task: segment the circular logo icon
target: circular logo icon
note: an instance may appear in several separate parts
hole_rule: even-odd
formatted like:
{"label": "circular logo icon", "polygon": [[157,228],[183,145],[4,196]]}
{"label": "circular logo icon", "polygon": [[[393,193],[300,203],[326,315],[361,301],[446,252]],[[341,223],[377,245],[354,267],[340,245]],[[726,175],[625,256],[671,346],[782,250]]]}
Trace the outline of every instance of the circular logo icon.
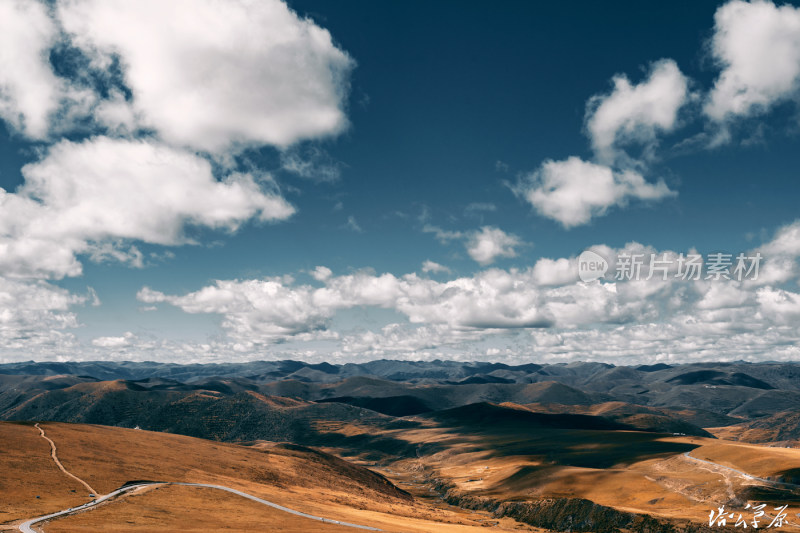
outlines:
{"label": "circular logo icon", "polygon": [[605,258],[590,250],[586,250],[578,257],[578,271],[579,277],[582,281],[587,282],[597,280],[603,277],[607,271],[609,265]]}

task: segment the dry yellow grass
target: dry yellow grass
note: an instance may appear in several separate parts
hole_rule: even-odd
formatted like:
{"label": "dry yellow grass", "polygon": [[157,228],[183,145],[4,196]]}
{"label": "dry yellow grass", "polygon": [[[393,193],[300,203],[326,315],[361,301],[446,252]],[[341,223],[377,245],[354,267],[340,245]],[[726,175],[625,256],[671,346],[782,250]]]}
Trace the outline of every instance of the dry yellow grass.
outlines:
{"label": "dry yellow grass", "polygon": [[45,533],[95,532],[101,530],[111,532],[148,532],[155,531],[208,532],[209,530],[239,532],[266,531],[280,531],[284,533],[306,533],[311,530],[328,533],[351,533],[364,530],[316,522],[271,508],[242,498],[232,494],[207,488],[168,485],[155,488],[149,488],[102,506],[92,511],[60,519],[45,525]]}
{"label": "dry yellow grass", "polygon": [[800,449],[775,447],[763,445],[734,442],[721,439],[694,439],[702,446],[690,454],[694,457],[705,459],[741,470],[758,477],[767,477],[774,476],[785,470],[796,468],[800,468]]}
{"label": "dry yellow grass", "polygon": [[[723,503],[736,507],[732,500],[749,489],[768,487],[762,483],[726,470],[697,462],[683,455],[684,450],[691,450],[691,456],[734,468],[754,476],[768,478],[787,470],[800,468],[800,450],[768,447],[700,437],[667,437],[630,431],[598,432],[546,430],[538,443],[537,430],[533,429],[527,442],[522,427],[500,439],[478,428],[459,435],[424,423],[421,428],[388,432],[384,436],[429,446],[438,445],[443,450],[420,458],[397,460],[380,471],[404,488],[423,494],[428,488],[423,483],[427,477],[448,481],[464,494],[501,500],[532,500],[544,498],[586,498],[599,504],[630,512],[696,523],[707,523],[709,512]],[[352,436],[369,430],[352,424],[336,427],[329,425],[329,430]],[[797,527],[800,505],[793,503],[790,507],[790,524],[783,526],[786,531]],[[582,462],[608,463],[602,466],[580,466]],[[783,505],[766,499],[756,502]]]}
{"label": "dry yellow grass", "polygon": [[[496,523],[486,513],[473,513],[456,508],[436,507],[405,497],[379,477],[312,452],[269,445],[255,447],[213,442],[184,436],[101,426],[43,423],[42,427],[58,446],[58,455],[65,468],[103,493],[108,493],[129,481],[142,480],[209,483],[227,486],[305,513],[397,532],[470,532],[485,531],[484,523]],[[345,532],[353,529],[340,526],[325,526],[319,522],[294,516],[224,492],[190,487],[164,486],[109,502],[94,510],[52,521],[44,531],[152,531],[158,522],[167,530],[218,530],[259,531],[267,523],[269,531],[328,531],[324,527],[333,527]],[[59,471],[50,457],[49,445],[32,425],[0,423],[0,435],[5,448],[0,456],[3,477],[0,493],[3,513],[0,519],[6,529],[26,519],[74,506],[89,501],[82,486]],[[505,518],[496,526],[497,530],[532,529]]]}
{"label": "dry yellow grass", "polygon": [[[520,529],[534,530],[506,518],[498,522],[485,513],[474,513],[445,505],[429,492],[428,477],[448,480],[463,493],[501,500],[520,500],[559,497],[583,498],[621,510],[701,523],[706,521],[709,512],[749,487],[764,485],[724,469],[698,463],[680,453],[660,453],[664,449],[691,449],[691,456],[764,478],[800,467],[800,450],[777,448],[695,437],[659,437],[631,431],[603,435],[604,443],[592,439],[593,432],[551,432],[540,442],[531,442],[520,448],[512,442],[498,441],[487,448],[484,434],[460,435],[444,428],[424,424],[418,428],[386,432],[385,436],[439,448],[439,452],[419,458],[398,460],[379,471],[418,497],[412,502],[378,477],[312,452],[262,442],[248,447],[176,435],[99,426],[46,423],[41,425],[57,445],[59,458],[67,469],[100,491],[107,494],[130,480],[212,483],[228,486],[306,513],[398,532],[459,532]],[[206,489],[169,485],[128,496],[76,516],[55,520],[44,531],[151,531],[163,526],[166,530],[301,531],[353,530],[293,516],[227,493]],[[8,526],[23,520],[86,502],[85,488],[59,471],[49,456],[49,445],[32,425],[0,423],[0,434],[4,447],[0,456],[0,522]],[[609,461],[604,467],[559,463],[542,451],[550,448],[568,449],[575,461]],[[354,436],[371,429],[365,426],[328,424],[330,430]],[[786,530],[796,529],[798,506],[793,504]]]}
{"label": "dry yellow grass", "polygon": [[785,440],[779,440],[779,428],[752,428],[746,425],[737,425],[720,427],[704,428],[718,438],[727,440],[760,443],[763,442],[765,446],[778,447],[800,448],[800,440],[793,439]]}
{"label": "dry yellow grass", "polygon": [[50,445],[40,437],[39,432],[32,424],[0,423],[0,442],[3,446],[0,450],[0,524],[24,517],[39,516],[86,502],[87,496],[85,488],[77,482],[63,475],[50,457]]}

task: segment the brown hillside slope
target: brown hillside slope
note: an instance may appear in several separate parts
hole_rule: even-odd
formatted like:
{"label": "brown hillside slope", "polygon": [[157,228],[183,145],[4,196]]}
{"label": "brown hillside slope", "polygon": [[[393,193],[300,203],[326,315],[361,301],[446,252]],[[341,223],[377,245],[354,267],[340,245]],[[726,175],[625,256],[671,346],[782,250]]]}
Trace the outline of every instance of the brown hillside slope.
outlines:
{"label": "brown hillside slope", "polygon": [[[796,487],[777,486],[754,478],[793,479],[800,468],[800,450],[779,449],[707,438],[636,431],[603,418],[584,415],[534,413],[520,408],[482,403],[406,419],[406,426],[379,431],[367,424],[326,424],[325,428],[331,452],[378,464],[382,473],[418,497],[433,488],[449,502],[470,508],[489,510],[500,516],[508,506],[505,502],[529,506],[537,512],[528,516],[523,508],[515,516],[539,527],[550,527],[538,519],[546,513],[560,516],[550,522],[565,531],[612,531],[616,525],[601,516],[589,516],[591,503],[607,508],[597,511],[602,515],[610,509],[662,521],[664,529],[707,526],[709,511],[723,505],[735,512],[743,511],[747,501],[771,504],[791,503],[791,529],[799,528],[796,514],[800,509],[800,490]],[[588,511],[580,530],[572,513],[584,511]],[[387,443],[381,455],[375,451],[380,444]],[[646,522],[637,530],[651,530]]]}
{"label": "brown hillside slope", "polygon": [[[438,509],[414,500],[380,475],[317,451],[291,445],[247,446],[215,442],[184,436],[102,426],[41,423],[47,434],[57,445],[59,458],[65,468],[104,494],[134,480],[206,483],[226,486],[301,512],[336,520],[376,527],[386,531],[422,532],[433,531],[479,531],[480,525],[489,519],[489,515],[473,515],[457,509]],[[269,531],[323,531],[313,520],[303,526],[301,517],[283,516],[270,508],[233,495],[207,488],[166,486],[152,488],[105,503],[93,511],[59,519],[45,525],[44,531],[152,531],[156,522],[165,530],[175,531],[197,524],[207,531],[226,526],[232,531],[265,530],[258,525],[271,524]],[[8,529],[24,520],[84,503],[89,499],[81,485],[58,470],[50,457],[49,445],[31,424],[0,423],[0,441],[5,445],[0,457],[0,510],[0,529]],[[509,519],[502,521],[501,529],[517,527],[517,523]]]}

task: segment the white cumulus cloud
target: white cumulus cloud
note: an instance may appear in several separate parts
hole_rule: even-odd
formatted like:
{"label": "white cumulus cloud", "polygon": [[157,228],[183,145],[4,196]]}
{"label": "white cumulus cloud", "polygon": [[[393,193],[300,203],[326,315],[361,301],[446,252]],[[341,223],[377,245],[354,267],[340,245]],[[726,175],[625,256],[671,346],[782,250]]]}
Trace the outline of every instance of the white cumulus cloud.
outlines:
{"label": "white cumulus cloud", "polygon": [[539,306],[539,293],[535,285],[523,282],[529,275],[490,269],[471,278],[460,278],[446,282],[438,282],[411,274],[401,277],[388,274],[377,275],[366,271],[348,275],[327,277],[321,289],[276,279],[256,280],[223,280],[186,295],[168,295],[145,287],[138,294],[138,300],[149,304],[163,302],[176,306],[189,313],[215,313],[223,316],[222,326],[236,340],[266,343],[327,328],[336,311],[364,306],[392,309],[406,316],[411,323],[445,325],[453,329],[539,327],[548,323]]}
{"label": "white cumulus cloud", "polygon": [[328,267],[322,266],[318,266],[311,272],[311,276],[316,280],[322,282],[328,279],[332,276],[332,271]]}
{"label": "white cumulus cloud", "polygon": [[505,257],[503,258],[517,257],[516,248],[523,244],[522,240],[517,236],[513,234],[509,234],[498,228],[489,226],[484,226],[477,231],[471,232],[465,244],[468,253],[471,258],[483,266],[493,263],[498,258]]}
{"label": "white cumulus cloud", "polygon": [[587,105],[587,116],[586,125],[595,153],[600,161],[611,163],[618,157],[616,145],[635,143],[646,145],[654,142],[659,132],[668,132],[674,129],[677,123],[678,111],[686,103],[688,96],[688,81],[673,60],[665,59],[654,63],[646,80],[636,85],[632,84],[625,75],[618,75],[613,78],[613,89],[609,94],[596,96],[590,99]]}
{"label": "white cumulus cloud", "polygon": [[[120,1],[72,0],[39,1],[1,0],[0,5],[0,117],[14,132],[49,143],[39,150],[39,159],[21,169],[24,181],[14,192],[0,189],[0,267],[4,275],[17,278],[59,278],[81,274],[83,256],[98,262],[111,259],[142,267],[145,259],[135,242],[174,245],[190,242],[189,228],[201,227],[233,231],[248,220],[274,221],[288,218],[294,211],[269,175],[251,167],[244,171],[238,157],[242,148],[272,146],[285,151],[298,142],[338,134],[348,126],[345,109],[353,60],[333,42],[330,32],[294,12],[281,0],[167,0]],[[65,53],[84,56],[56,72],[50,56]],[[107,87],[107,93],[91,88],[87,80]]]}
{"label": "white cumulus cloud", "polygon": [[58,39],[58,27],[48,14],[48,7],[43,3],[33,0],[5,0],[0,3],[0,117],[14,129],[32,138],[45,138],[48,132],[50,116],[57,108],[62,97],[63,82],[56,77],[49,64],[49,52]]}
{"label": "white cumulus cloud", "polygon": [[[329,357],[418,357],[457,353],[479,355],[486,351],[486,341],[510,359],[534,356],[547,360],[662,361],[790,359],[798,355],[800,292],[784,282],[798,282],[798,269],[778,284],[761,280],[745,282],[731,279],[687,281],[680,278],[674,264],[680,252],[657,249],[633,242],[618,250],[601,244],[590,248],[609,260],[610,270],[606,278],[588,283],[577,280],[577,257],[542,258],[529,269],[490,269],[440,282],[413,274],[401,276],[364,271],[338,276],[319,266],[321,288],[297,283],[290,277],[255,280],[224,280],[184,295],[169,295],[144,287],[137,296],[145,303],[165,302],[190,313],[218,313],[232,343],[249,348],[324,339],[333,344]],[[394,311],[408,320],[404,324],[396,321],[366,330],[347,331],[336,327],[334,318],[340,311],[371,306]],[[764,267],[776,257],[796,264],[798,259],[792,239],[797,222],[778,230],[771,240],[746,254],[762,253]],[[616,256],[638,254],[644,259],[638,280],[616,279]],[[650,256],[673,263],[665,279],[659,271],[649,277]]]}
{"label": "white cumulus cloud", "polygon": [[788,5],[778,6],[768,1],[745,2],[740,0],[733,0],[720,7],[715,14],[714,34],[711,40],[711,53],[722,69],[710,93],[704,112],[714,120],[721,121],[732,117],[750,115],[765,111],[774,104],[792,98],[797,98],[800,93],[800,9]]}
{"label": "white cumulus cloud", "polygon": [[37,354],[40,349],[49,347],[54,348],[72,347],[76,344],[73,334],[68,331],[79,326],[78,318],[71,307],[87,303],[88,297],[73,294],[66,290],[42,281],[23,281],[10,279],[0,276],[0,355],[26,353],[28,358]]}
{"label": "white cumulus cloud", "polygon": [[519,182],[515,188],[515,192],[531,204],[539,214],[557,221],[567,228],[587,224],[593,217],[603,215],[612,207],[626,205],[631,199],[655,201],[676,195],[662,180],[652,183],[646,181],[642,175],[632,170],[616,171],[605,165],[585,161],[577,157],[571,157],[562,161],[546,160],[540,168]]}
{"label": "white cumulus cloud", "polygon": [[430,260],[425,260],[422,265],[422,272],[427,273],[449,273],[452,271],[447,267],[445,266]]}
{"label": "white cumulus cloud", "polygon": [[[250,174],[232,173],[222,181],[216,181],[209,162],[191,153],[147,141],[129,141],[98,137],[79,142],[63,141],[51,147],[41,160],[27,165],[22,170],[26,182],[13,194],[0,189],[0,263],[6,275],[48,277],[74,276],[82,272],[77,254],[95,253],[100,257],[114,257],[109,243],[131,240],[167,245],[186,243],[185,228],[195,226],[232,230],[252,217],[267,221],[285,219],[295,211],[293,207]],[[116,257],[134,260],[141,256],[134,249],[128,249]]]}
{"label": "white cumulus cloud", "polygon": [[307,19],[301,18],[282,1],[146,0],[62,0],[56,3],[57,16],[74,44],[82,49],[98,68],[107,67],[115,56],[120,59],[126,84],[132,92],[132,112],[114,111],[118,116],[139,118],[142,127],[154,129],[167,142],[210,152],[224,152],[238,146],[271,145],[286,147],[298,141],[336,134],[347,126],[344,104],[353,60],[334,44],[328,31]]}
{"label": "white cumulus cloud", "polygon": [[92,345],[97,347],[108,348],[123,348],[131,345],[136,341],[136,336],[130,332],[126,332],[122,336],[110,337],[97,337],[92,340]]}

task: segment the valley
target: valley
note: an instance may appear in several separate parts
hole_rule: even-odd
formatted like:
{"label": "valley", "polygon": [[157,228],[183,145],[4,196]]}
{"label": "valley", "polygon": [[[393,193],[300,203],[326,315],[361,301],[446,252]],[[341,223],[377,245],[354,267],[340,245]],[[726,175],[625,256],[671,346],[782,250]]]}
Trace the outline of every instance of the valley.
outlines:
{"label": "valley", "polygon": [[[710,531],[708,514],[721,507],[737,516],[758,503],[767,503],[763,520],[776,518],[775,508],[788,505],[782,529],[800,529],[800,449],[795,447],[792,412],[784,411],[797,394],[795,380],[779,378],[796,370],[789,364],[779,371],[767,365],[699,370],[692,366],[640,370],[592,365],[487,369],[479,364],[450,365],[397,362],[416,371],[399,375],[389,362],[380,362],[381,375],[342,375],[342,368],[283,363],[289,374],[237,375],[205,376],[203,367],[181,381],[165,376],[120,376],[131,370],[103,362],[108,380],[91,376],[92,363],[77,364],[77,368],[38,367],[39,373],[0,375],[0,431],[7,446],[3,456],[1,527],[14,532],[25,520],[76,507],[125,487],[124,491],[98,505],[31,526],[37,531],[143,531],[171,522],[199,532],[212,521],[234,531],[258,531],[268,523],[273,531],[381,530],[386,531],[468,531],[472,530],[630,532]],[[647,386],[648,394],[630,394],[633,386]],[[166,365],[169,374],[188,369]],[[49,441],[58,446],[57,464]]]}

